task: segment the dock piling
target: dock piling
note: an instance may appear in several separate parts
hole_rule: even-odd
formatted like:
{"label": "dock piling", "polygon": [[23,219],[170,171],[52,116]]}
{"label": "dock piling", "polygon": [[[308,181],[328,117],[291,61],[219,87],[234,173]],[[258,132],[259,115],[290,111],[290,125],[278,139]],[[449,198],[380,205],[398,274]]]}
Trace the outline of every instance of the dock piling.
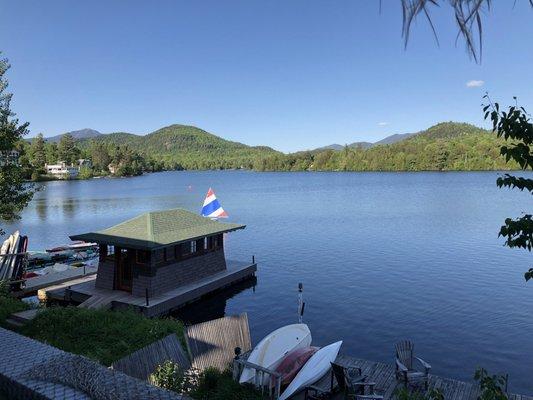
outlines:
{"label": "dock piling", "polygon": [[149,305],[149,299],[148,288],[146,288],[145,291],[146,306],[148,307]]}

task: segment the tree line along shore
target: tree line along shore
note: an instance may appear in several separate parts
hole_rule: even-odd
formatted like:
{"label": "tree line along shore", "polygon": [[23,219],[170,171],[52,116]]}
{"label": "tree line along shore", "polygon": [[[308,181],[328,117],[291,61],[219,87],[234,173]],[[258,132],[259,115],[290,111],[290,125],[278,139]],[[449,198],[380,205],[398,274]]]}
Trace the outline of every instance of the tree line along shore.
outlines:
{"label": "tree line along shore", "polygon": [[46,170],[46,166],[61,161],[68,165],[78,165],[78,160],[88,160],[89,163],[79,166],[78,179],[85,179],[97,176],[133,176],[148,172],[175,170],[245,169],[259,171],[472,171],[521,169],[514,161],[507,163],[500,153],[500,148],[506,142],[489,131],[464,123],[444,122],[395,143],[364,147],[360,144],[345,145],[342,149],[331,149],[325,148],[286,154],[265,146],[250,146],[226,140],[194,127],[181,125],[171,125],[145,136],[122,133],[111,134],[77,140],[69,133],[62,135],[58,142],[48,142],[41,134],[29,141],[19,141],[17,148],[20,154],[19,161],[26,179],[36,180],[55,179]]}

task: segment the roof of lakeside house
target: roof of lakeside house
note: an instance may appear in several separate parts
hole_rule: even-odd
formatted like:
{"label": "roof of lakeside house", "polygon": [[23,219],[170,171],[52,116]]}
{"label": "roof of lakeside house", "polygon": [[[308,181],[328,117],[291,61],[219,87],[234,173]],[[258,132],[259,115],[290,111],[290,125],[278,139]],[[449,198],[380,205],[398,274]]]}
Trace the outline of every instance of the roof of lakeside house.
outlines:
{"label": "roof of lakeside house", "polygon": [[172,209],[168,210],[149,212],[106,229],[99,231],[69,236],[73,240],[79,240],[119,246],[120,247],[151,250],[170,245],[245,228],[245,225],[233,223],[224,223],[206,218],[183,209]]}

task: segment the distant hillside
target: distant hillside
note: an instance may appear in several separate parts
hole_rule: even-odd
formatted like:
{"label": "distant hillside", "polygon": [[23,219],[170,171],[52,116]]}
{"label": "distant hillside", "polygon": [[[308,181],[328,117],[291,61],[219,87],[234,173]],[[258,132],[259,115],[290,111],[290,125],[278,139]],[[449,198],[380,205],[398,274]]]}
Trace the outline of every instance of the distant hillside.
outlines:
{"label": "distant hillside", "polygon": [[187,169],[206,169],[251,167],[256,157],[277,154],[282,154],[269,147],[263,146],[248,146],[241,143],[226,140],[196,127],[176,124],[158,130],[143,136],[122,132],[96,136],[92,138],[80,140],[79,144],[80,148],[88,148],[91,142],[101,142],[111,146],[116,145],[126,145],[147,158],[156,159],[169,166],[175,166]]}
{"label": "distant hillside", "polygon": [[299,171],[303,170],[336,171],[398,171],[499,170],[519,169],[515,163],[506,163],[504,159],[500,154],[500,147],[505,143],[503,139],[497,137],[494,133],[466,123],[447,122],[436,125],[415,134],[401,135],[392,139],[394,143],[388,144],[374,145],[368,149],[349,147],[344,151],[328,150],[302,152],[281,156],[269,156],[259,159],[253,166],[258,170],[284,170]]}
{"label": "distant hillside", "polygon": [[[65,132],[72,135],[74,139],[78,140],[85,139],[94,138],[102,135],[103,134],[93,129],[85,128],[87,129],[75,130],[77,131]],[[61,138],[64,134],[60,134],[52,137],[45,138],[45,141],[50,142],[55,142],[55,143],[59,142]]]}
{"label": "distant hillside", "polygon": [[[379,145],[391,144],[405,139],[415,134],[411,133],[406,133],[404,134],[394,134],[386,137],[376,142],[354,142],[348,145],[348,147],[353,148],[358,148],[367,149]],[[314,150],[314,151],[329,150],[336,150],[338,151],[344,149],[345,145],[335,144],[330,145],[321,147]]]}

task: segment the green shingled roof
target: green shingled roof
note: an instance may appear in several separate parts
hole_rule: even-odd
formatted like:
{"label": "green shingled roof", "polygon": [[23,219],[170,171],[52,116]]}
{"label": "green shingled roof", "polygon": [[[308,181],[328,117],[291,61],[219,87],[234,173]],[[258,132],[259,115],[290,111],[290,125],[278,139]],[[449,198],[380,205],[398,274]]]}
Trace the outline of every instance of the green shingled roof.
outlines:
{"label": "green shingled roof", "polygon": [[203,237],[245,228],[245,225],[230,223],[223,223],[206,218],[183,209],[173,209],[169,210],[149,212],[109,228],[100,231],[70,236],[71,240],[79,240],[139,249],[153,249]]}

